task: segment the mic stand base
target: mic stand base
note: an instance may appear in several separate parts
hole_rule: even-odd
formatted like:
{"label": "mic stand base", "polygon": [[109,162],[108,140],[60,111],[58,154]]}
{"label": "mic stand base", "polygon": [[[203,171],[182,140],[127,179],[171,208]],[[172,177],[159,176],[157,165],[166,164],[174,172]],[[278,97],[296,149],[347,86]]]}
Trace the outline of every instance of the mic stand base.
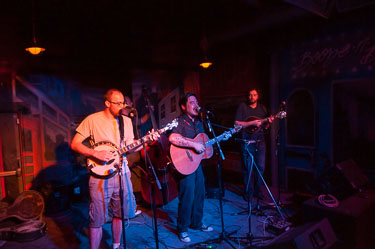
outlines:
{"label": "mic stand base", "polygon": [[[258,216],[266,216],[263,211],[264,211],[262,207],[260,206],[260,202],[258,198],[257,201],[256,207],[255,209],[251,211],[251,214]],[[249,211],[247,210],[243,210],[245,211],[241,211],[236,213],[231,214],[231,216],[235,216],[248,214]]]}
{"label": "mic stand base", "polygon": [[235,249],[238,247],[235,247],[229,239],[229,236],[234,233],[237,231],[235,231],[228,233],[224,231],[225,232],[221,232],[218,238],[211,239],[203,242],[193,243],[195,244],[191,244],[186,248],[201,248],[196,246],[200,246],[214,244],[219,244],[223,241],[227,242],[227,244],[231,246],[231,247]]}
{"label": "mic stand base", "polygon": [[[248,177],[248,182],[246,188],[248,190],[252,173],[254,168],[259,177],[266,188],[268,193],[276,207],[279,214],[284,221],[285,221],[285,217],[284,217],[271,192],[260,171],[257,165],[254,160],[254,158],[252,154],[248,149],[249,148],[245,147],[248,154],[252,161]],[[251,216],[253,212],[252,211],[252,204],[251,200],[253,196],[251,195],[250,194],[248,201],[248,208],[247,212],[248,216],[248,229],[249,231],[246,237],[242,237],[232,238],[235,239],[244,239],[248,241],[249,247],[247,248],[252,248],[253,246],[253,241],[256,239],[265,239],[274,238],[272,237],[254,237],[252,231],[252,227]],[[258,205],[259,203],[259,198],[257,204]]]}

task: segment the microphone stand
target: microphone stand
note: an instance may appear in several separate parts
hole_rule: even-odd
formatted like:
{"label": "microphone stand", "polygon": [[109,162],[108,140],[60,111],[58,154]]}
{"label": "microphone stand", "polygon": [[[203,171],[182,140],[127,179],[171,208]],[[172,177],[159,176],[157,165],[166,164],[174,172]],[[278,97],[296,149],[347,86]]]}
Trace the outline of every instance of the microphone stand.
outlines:
{"label": "microphone stand", "polygon": [[280,148],[280,126],[277,132],[276,139],[276,156],[278,160],[277,174],[277,178],[278,184],[277,183],[278,189],[278,200],[277,202],[279,206],[283,206],[283,205],[281,201],[281,184],[280,167],[280,162],[279,158]]}
{"label": "microphone stand", "polygon": [[123,244],[125,247],[126,249],[126,239],[125,222],[125,217],[124,206],[123,201],[124,203],[123,196],[123,184],[122,180],[124,179],[123,176],[123,165],[118,165],[118,172],[120,188],[120,204],[121,208],[122,224],[122,230]]}
{"label": "microphone stand", "polygon": [[[245,146],[245,149],[251,159],[251,162],[249,174],[246,188],[250,187],[249,186],[252,173],[252,172],[255,167],[256,172],[266,188],[268,193],[272,200],[280,216],[285,223],[286,219],[282,213],[280,208],[273,196],[258,167],[256,163],[255,162],[254,157],[250,151],[249,150],[247,146]],[[248,229],[249,231],[246,237],[245,237],[241,239],[246,239],[248,240],[250,244],[250,248],[252,248],[252,243],[255,238],[252,232],[251,225],[251,219],[252,205],[251,201],[252,197],[252,193],[251,193],[248,199]],[[240,239],[242,238],[238,238],[236,239]]]}
{"label": "microphone stand", "polygon": [[[232,214],[230,215],[235,216],[242,215],[248,213],[250,209],[250,214],[252,214],[253,213],[251,204],[252,206],[251,200],[253,196],[253,192],[251,192],[250,196],[247,196],[247,200],[245,197],[245,201],[246,200],[248,205],[248,209],[247,210]],[[253,168],[254,159],[252,154],[251,156],[251,164],[245,188],[245,196],[247,192],[248,194],[249,192],[249,187],[250,185]],[[238,138],[235,138],[235,141],[239,141],[245,144],[247,150],[248,150],[247,146],[251,144],[257,144],[259,140],[250,140]],[[254,210],[254,214],[258,216],[259,215],[263,215],[263,213],[261,209],[260,208],[259,202],[259,198],[257,198],[256,210]]]}
{"label": "microphone stand", "polygon": [[143,148],[145,155],[145,162],[146,168],[151,169],[147,172],[149,172],[148,177],[149,183],[150,181],[151,195],[151,204],[153,215],[154,236],[155,238],[156,249],[159,249],[158,228],[157,227],[157,213],[155,197],[155,188],[154,184],[156,184],[156,185],[161,192],[162,188],[159,180],[156,173],[153,165],[148,154],[145,144],[144,143]]}
{"label": "microphone stand", "polygon": [[[156,183],[157,186],[160,191],[162,188],[159,180],[156,173],[153,165],[147,151],[145,144],[143,144],[143,148],[145,157],[145,167],[151,169],[147,172],[149,172],[148,176],[148,180],[150,184],[151,192],[151,199],[150,197],[153,216],[154,235],[155,239],[156,249],[159,249],[159,240],[158,236],[157,219],[157,214],[155,196],[155,191],[154,184]],[[135,130],[137,134],[138,139],[140,136],[138,128],[138,113],[136,109],[134,109],[136,118],[135,117],[136,128]],[[151,170],[152,174],[150,172]]]}
{"label": "microphone stand", "polygon": [[209,130],[212,134],[215,140],[220,156],[220,157],[217,164],[218,173],[219,193],[219,200],[220,212],[221,226],[222,232],[221,232],[219,237],[202,242],[197,243],[195,244],[189,245],[189,248],[198,248],[200,247],[195,247],[202,244],[215,243],[219,243],[222,241],[226,241],[231,247],[235,249],[236,247],[228,240],[228,236],[235,232],[235,231],[231,233],[228,234],[225,230],[224,224],[222,198],[222,188],[223,188],[221,172],[221,162],[226,159],[225,158],[219,142],[212,127],[212,125],[208,116],[208,113],[206,113],[206,122],[208,126]]}
{"label": "microphone stand", "polygon": [[[278,202],[279,206],[283,207],[283,204],[281,200],[281,180],[280,164],[281,164],[280,160],[280,156],[281,138],[281,129],[285,124],[285,123],[284,119],[280,119],[280,121],[278,127],[276,138],[276,149],[277,155],[276,153],[277,159],[277,165],[278,189]],[[283,100],[281,104],[279,107],[279,111],[284,111],[286,114],[286,102],[284,101]]]}
{"label": "microphone stand", "polygon": [[[122,233],[123,243],[124,247],[126,248],[126,237],[125,220],[124,201],[123,195],[124,191],[123,187],[124,173],[124,169],[123,165],[124,163],[123,161],[121,165],[118,164],[114,166],[118,169],[119,184],[120,190],[119,188],[120,195],[120,199],[121,219]],[[121,142],[120,147],[125,146],[125,142],[123,139],[123,135],[124,135],[122,131],[123,127],[123,124],[122,117],[119,118],[120,136],[120,140],[121,138],[120,144]]]}

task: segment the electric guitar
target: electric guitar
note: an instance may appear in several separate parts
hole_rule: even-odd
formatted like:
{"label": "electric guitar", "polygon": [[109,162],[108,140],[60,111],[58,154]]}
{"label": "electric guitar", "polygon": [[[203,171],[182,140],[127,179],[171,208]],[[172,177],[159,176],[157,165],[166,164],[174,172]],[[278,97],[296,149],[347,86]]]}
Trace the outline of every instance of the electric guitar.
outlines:
{"label": "electric guitar", "polygon": [[[196,142],[203,143],[206,148],[204,152],[199,154],[194,149],[181,147],[176,146],[172,144],[170,148],[170,152],[172,161],[175,167],[178,172],[184,175],[188,175],[193,173],[198,168],[200,163],[202,159],[206,159],[210,158],[213,154],[213,149],[212,145],[216,142],[216,140],[214,139],[209,140],[208,136],[204,133],[199,133],[194,139],[190,139],[186,138],[187,139]],[[242,126],[235,126],[231,129],[223,133],[217,137],[217,140],[218,141],[227,140],[232,136],[232,134],[236,133],[242,129]]]}
{"label": "electric guitar", "polygon": [[245,119],[246,122],[250,121],[259,120],[261,121],[261,125],[259,127],[257,126],[252,125],[245,128],[246,132],[251,133],[253,133],[257,131],[267,122],[268,122],[268,118],[277,118],[282,119],[286,117],[287,115],[288,114],[284,111],[279,111],[279,112],[266,118],[262,119],[259,118],[254,116],[251,116]]}
{"label": "electric guitar", "polygon": [[[87,159],[87,165],[89,170],[92,175],[98,178],[109,178],[116,174],[123,162],[123,155],[132,151],[142,145],[152,141],[152,137],[153,133],[150,133],[128,145],[122,148],[120,148],[111,142],[107,141],[102,141],[97,143],[93,145],[93,149],[99,151],[105,150],[107,151],[111,151],[114,157],[110,160],[105,162],[91,157]],[[178,122],[176,118],[170,123],[165,126],[165,127],[154,132],[155,133],[161,134],[168,130],[170,130],[178,126]]]}

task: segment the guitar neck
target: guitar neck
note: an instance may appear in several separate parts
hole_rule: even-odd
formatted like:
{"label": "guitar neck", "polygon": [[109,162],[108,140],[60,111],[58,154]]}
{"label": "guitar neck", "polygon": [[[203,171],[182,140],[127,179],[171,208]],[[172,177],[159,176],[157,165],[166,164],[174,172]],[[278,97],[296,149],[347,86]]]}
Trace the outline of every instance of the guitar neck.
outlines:
{"label": "guitar neck", "polygon": [[[142,145],[147,143],[153,141],[152,138],[152,134],[148,134],[146,135],[140,139],[139,139],[128,145],[118,151],[120,153],[118,154],[123,154],[127,153],[127,152],[135,149]],[[170,128],[166,127],[161,129],[160,129],[156,131],[158,134],[161,134]]]}
{"label": "guitar neck", "polygon": [[[232,130],[231,129],[230,131],[222,133],[221,135],[217,136],[217,141],[219,142],[224,139],[227,135],[228,133],[233,134]],[[206,147],[211,146],[215,143],[216,143],[216,139],[214,138],[210,140],[205,143]]]}
{"label": "guitar neck", "polygon": [[266,122],[268,122],[269,117],[270,118],[273,118],[275,116],[273,115],[270,116],[260,120],[262,124]]}
{"label": "guitar neck", "polygon": [[279,113],[271,115],[270,116],[266,118],[262,119],[261,120],[262,123],[267,122],[268,122],[268,120],[269,118],[273,119],[278,118],[278,119],[282,119],[287,115],[285,114],[287,113],[283,112],[280,111]]}

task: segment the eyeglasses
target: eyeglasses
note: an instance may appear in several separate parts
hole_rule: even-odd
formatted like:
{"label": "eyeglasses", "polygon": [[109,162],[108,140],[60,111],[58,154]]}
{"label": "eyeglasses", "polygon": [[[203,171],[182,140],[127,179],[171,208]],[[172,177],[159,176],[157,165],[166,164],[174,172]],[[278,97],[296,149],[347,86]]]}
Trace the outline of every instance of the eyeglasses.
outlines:
{"label": "eyeglasses", "polygon": [[108,102],[109,102],[118,106],[122,106],[126,105],[126,102],[113,102],[108,100]]}

